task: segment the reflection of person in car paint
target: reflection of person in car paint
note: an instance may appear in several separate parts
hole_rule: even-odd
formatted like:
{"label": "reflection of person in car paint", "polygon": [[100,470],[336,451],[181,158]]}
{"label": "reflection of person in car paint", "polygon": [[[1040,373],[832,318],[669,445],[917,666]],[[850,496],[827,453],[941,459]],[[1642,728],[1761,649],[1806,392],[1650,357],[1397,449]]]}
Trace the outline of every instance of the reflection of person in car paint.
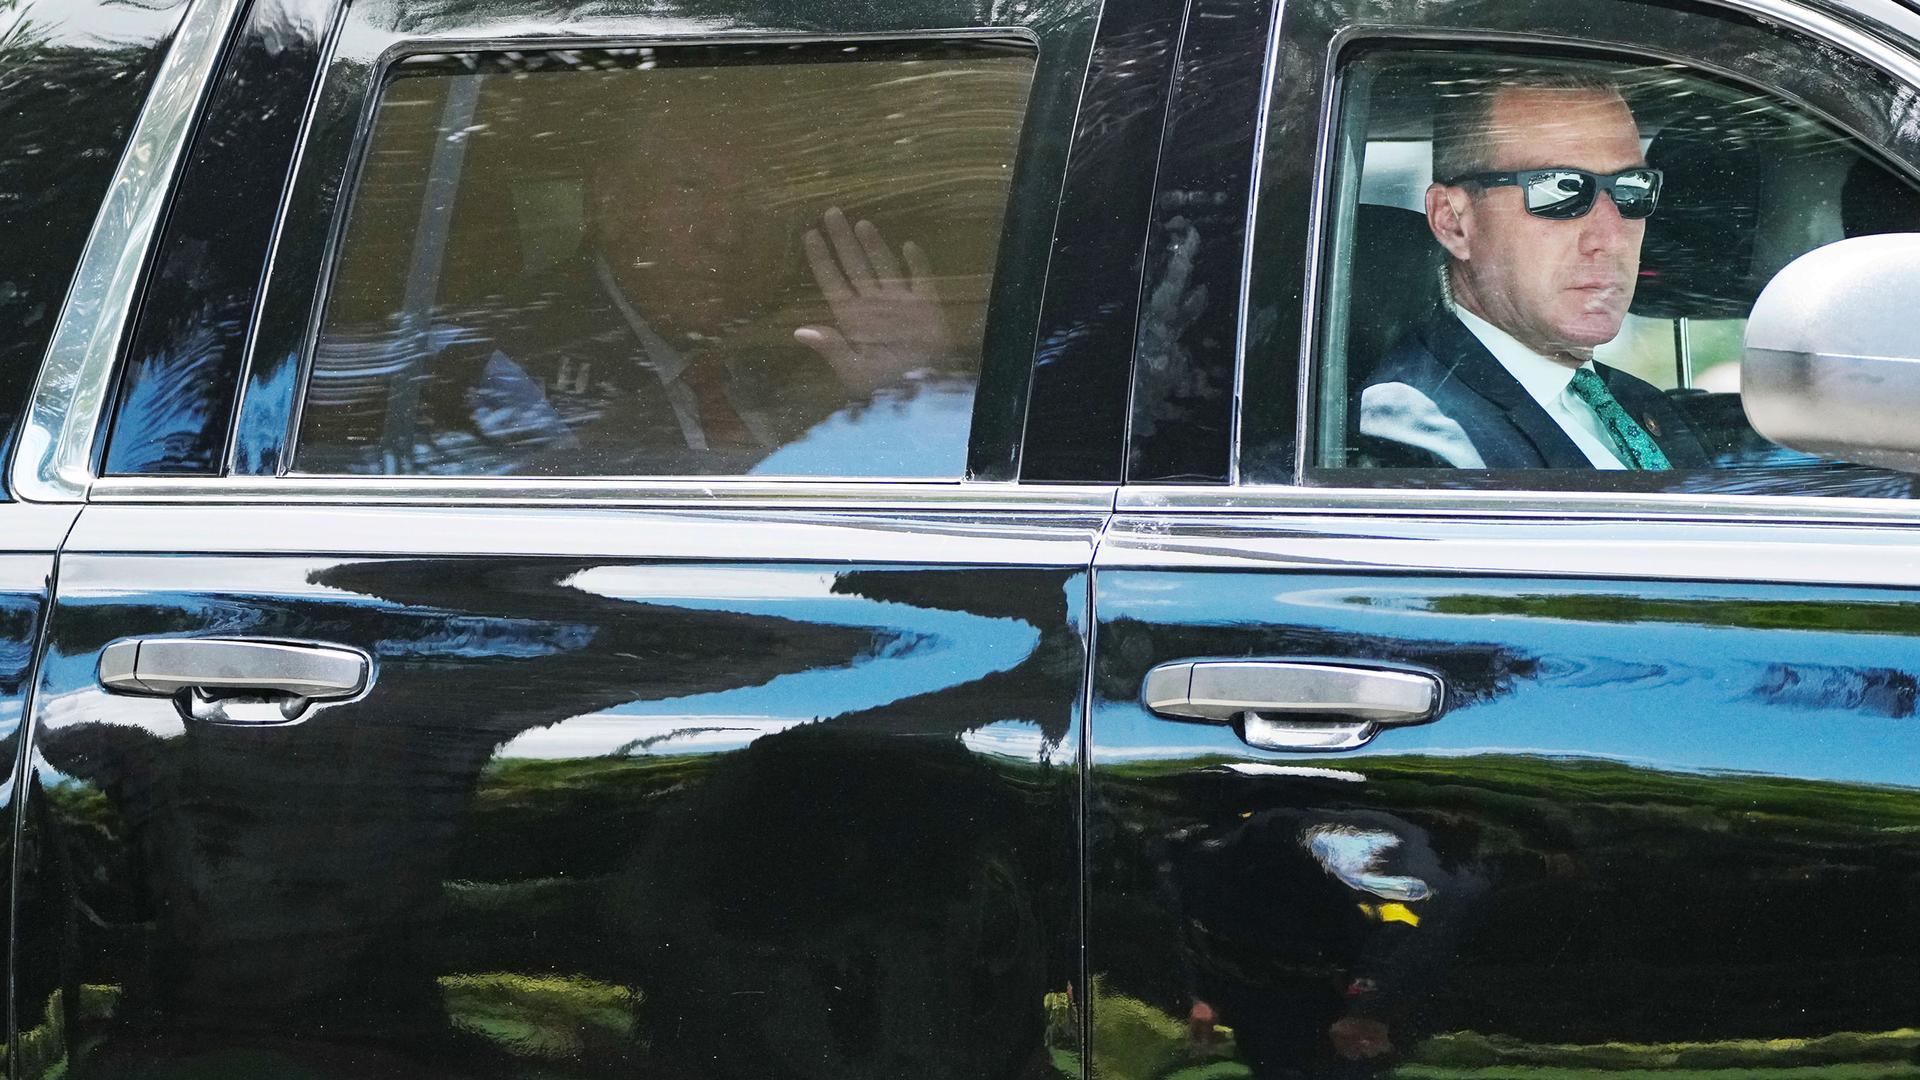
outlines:
{"label": "reflection of person in car paint", "polygon": [[1618,335],[1633,296],[1647,218],[1657,206],[1661,176],[1646,165],[1635,119],[1617,88],[1593,76],[1542,72],[1512,77],[1442,101],[1434,122],[1434,182],[1426,192],[1427,225],[1446,255],[1447,304],[1429,323],[1406,336],[1373,370],[1359,396],[1359,431],[1377,447],[1404,451],[1407,461],[1381,462],[1480,468],[1660,469],[1705,466],[1705,452],[1685,419],[1654,386],[1593,360],[1594,349]]}
{"label": "reflection of person in car paint", "polygon": [[1210,831],[1176,847],[1170,864],[1189,938],[1185,954],[1192,965],[1188,1025],[1211,1029],[1215,1020],[1233,1030],[1239,1054],[1257,1078],[1366,1074],[1387,1064],[1424,1029],[1440,993],[1451,929],[1433,906],[1442,890],[1456,894],[1447,901],[1456,909],[1465,884],[1442,869],[1424,829],[1395,815],[1359,810],[1258,810],[1223,833]]}

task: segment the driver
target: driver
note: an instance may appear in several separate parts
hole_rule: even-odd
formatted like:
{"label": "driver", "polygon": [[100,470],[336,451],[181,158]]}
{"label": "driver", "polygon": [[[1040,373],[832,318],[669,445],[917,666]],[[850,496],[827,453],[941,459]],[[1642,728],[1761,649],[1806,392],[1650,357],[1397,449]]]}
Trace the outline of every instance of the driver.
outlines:
{"label": "driver", "polygon": [[1426,222],[1445,254],[1443,310],[1396,345],[1367,379],[1359,397],[1359,433],[1419,463],[1469,468],[1584,468],[1646,470],[1704,467],[1708,461],[1698,438],[1678,410],[1652,384],[1593,360],[1594,349],[1618,335],[1634,293],[1644,231],[1660,195],[1660,173],[1647,166],[1634,117],[1616,86],[1592,76],[1544,72],[1518,75],[1441,103],[1435,115],[1434,178],[1425,195]]}

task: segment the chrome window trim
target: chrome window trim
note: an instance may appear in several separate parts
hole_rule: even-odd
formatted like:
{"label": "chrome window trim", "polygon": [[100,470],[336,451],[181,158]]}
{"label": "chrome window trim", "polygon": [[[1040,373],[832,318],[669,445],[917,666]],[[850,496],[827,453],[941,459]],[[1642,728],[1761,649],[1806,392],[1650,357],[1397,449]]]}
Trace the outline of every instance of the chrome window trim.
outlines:
{"label": "chrome window trim", "polygon": [[1733,586],[1812,585],[1896,588],[1920,587],[1920,535],[1910,528],[1752,522],[1641,522],[1644,528],[1629,537],[1617,522],[1563,520],[1547,531],[1529,522],[1434,517],[1357,520],[1316,511],[1284,519],[1140,512],[1117,514],[1103,534],[1095,569],[1196,570],[1345,576],[1371,574],[1611,580],[1625,582],[1627,592],[1646,580],[1717,582]]}
{"label": "chrome window trim", "polygon": [[111,181],[72,281],[25,414],[10,472],[12,494],[24,502],[83,502],[93,479],[93,450],[109,401],[118,355],[180,160],[241,4],[239,0],[192,0],[178,27]]}
{"label": "chrome window trim", "polygon": [[1513,519],[1563,519],[1679,522],[1774,522],[1800,524],[1920,524],[1920,500],[1696,493],[1629,494],[1574,491],[1465,491],[1251,485],[1234,488],[1191,485],[1122,488],[1115,503],[1116,514],[1143,511],[1185,514],[1290,514]]}
{"label": "chrome window trim", "polygon": [[88,506],[66,544],[62,558],[84,560],[63,567],[62,590],[84,593],[88,575],[85,558],[139,558],[146,563],[136,576],[150,589],[194,588],[192,563],[207,560],[324,554],[372,558],[469,556],[610,559],[626,562],[768,562],[829,565],[907,563],[929,566],[1058,566],[1084,569],[1090,563],[1105,511],[1036,512],[1015,515],[960,511],[882,512],[694,507],[402,506],[124,504]]}
{"label": "chrome window trim", "polygon": [[289,477],[112,477],[96,480],[89,501],[97,503],[194,503],[652,507],[687,509],[705,507],[821,510],[1112,511],[1118,489],[1112,485],[1048,485],[1011,482],[967,482],[758,480],[731,478],[658,480],[435,477]]}
{"label": "chrome window trim", "polygon": [[[1385,35],[1416,40],[1454,40],[1580,44],[1580,40],[1549,30],[1523,34],[1361,22],[1342,27],[1328,44],[1320,90],[1322,107],[1314,134],[1316,163],[1308,228],[1308,257],[1302,279],[1303,333],[1296,381],[1295,450],[1292,471],[1294,484],[1305,485],[1319,334],[1319,312],[1324,285],[1321,246],[1325,238],[1328,196],[1332,167],[1329,157],[1339,122],[1339,54],[1357,38]],[[1847,52],[1880,70],[1893,80],[1920,94],[1920,58],[1858,26],[1790,0],[1703,0],[1708,4],[1793,30],[1818,43]],[[1260,103],[1258,145],[1251,166],[1248,259],[1241,283],[1242,318],[1235,359],[1234,412],[1229,450],[1229,484],[1241,485],[1241,403],[1244,392],[1248,341],[1247,311],[1251,296],[1253,233],[1258,227],[1262,171],[1274,76],[1281,57],[1285,28],[1283,18],[1276,22],[1267,42],[1267,70]],[[1662,514],[1660,501],[1676,495],[1631,497],[1611,496],[1616,513]],[[1449,494],[1467,501],[1492,499],[1491,507],[1538,498],[1534,492],[1461,492]],[[1832,512],[1849,521],[1873,507],[1898,507],[1906,500],[1859,500],[1841,500],[1852,507]],[[1807,504],[1806,510],[1835,500],[1811,500],[1780,496],[1712,497]],[[1791,505],[1781,508],[1789,518],[1824,517]],[[1716,506],[1709,512],[1717,517],[1739,511]],[[1914,516],[1898,512],[1889,514],[1894,521]],[[1404,492],[1417,498],[1431,492]],[[1693,503],[1698,496],[1677,496]]]}

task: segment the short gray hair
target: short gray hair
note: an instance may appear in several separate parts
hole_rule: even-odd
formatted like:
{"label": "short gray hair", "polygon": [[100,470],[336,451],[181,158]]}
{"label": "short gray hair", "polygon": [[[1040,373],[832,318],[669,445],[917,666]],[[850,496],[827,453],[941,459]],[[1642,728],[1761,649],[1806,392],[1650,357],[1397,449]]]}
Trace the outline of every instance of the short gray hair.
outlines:
{"label": "short gray hair", "polygon": [[1444,88],[1436,100],[1433,117],[1433,180],[1439,182],[1490,169],[1489,153],[1493,140],[1492,113],[1497,96],[1502,92],[1535,90],[1594,93],[1614,97],[1626,103],[1618,84],[1600,75],[1580,72],[1533,70],[1504,72],[1481,79],[1463,80],[1454,88]]}

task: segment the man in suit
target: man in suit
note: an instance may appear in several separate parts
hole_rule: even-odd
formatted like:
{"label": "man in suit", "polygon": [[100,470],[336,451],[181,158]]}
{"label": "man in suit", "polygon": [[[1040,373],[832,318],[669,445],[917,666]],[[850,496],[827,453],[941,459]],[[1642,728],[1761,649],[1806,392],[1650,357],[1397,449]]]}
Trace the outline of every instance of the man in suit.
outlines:
{"label": "man in suit", "polygon": [[1370,374],[1358,397],[1359,432],[1375,462],[1499,469],[1545,468],[1660,469],[1705,467],[1707,454],[1683,416],[1651,384],[1593,360],[1594,349],[1617,336],[1633,296],[1646,220],[1658,203],[1660,176],[1645,163],[1636,122],[1618,89],[1591,76],[1542,72],[1511,77],[1469,94],[1442,100],[1435,117],[1434,179],[1424,199],[1428,227],[1445,253],[1445,309],[1401,340]]}

